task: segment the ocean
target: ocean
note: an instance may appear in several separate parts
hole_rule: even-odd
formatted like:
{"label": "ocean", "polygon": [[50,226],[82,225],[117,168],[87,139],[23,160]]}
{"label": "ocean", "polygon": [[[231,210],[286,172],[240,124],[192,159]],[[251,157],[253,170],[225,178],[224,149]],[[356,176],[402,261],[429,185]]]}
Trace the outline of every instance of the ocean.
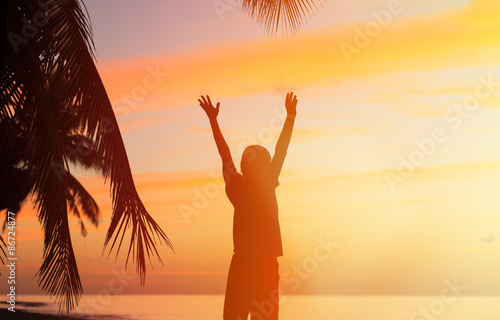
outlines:
{"label": "ocean", "polygon": [[[282,297],[280,308],[280,320],[331,320],[335,319],[344,320],[500,320],[500,296],[456,296],[452,297],[440,296],[300,296],[294,295]],[[114,296],[84,296],[80,305],[72,314],[91,319],[124,320],[196,320],[200,319],[209,320],[222,319],[223,295],[116,295]],[[45,296],[26,296],[19,296],[17,308],[40,313],[57,314],[58,306]]]}

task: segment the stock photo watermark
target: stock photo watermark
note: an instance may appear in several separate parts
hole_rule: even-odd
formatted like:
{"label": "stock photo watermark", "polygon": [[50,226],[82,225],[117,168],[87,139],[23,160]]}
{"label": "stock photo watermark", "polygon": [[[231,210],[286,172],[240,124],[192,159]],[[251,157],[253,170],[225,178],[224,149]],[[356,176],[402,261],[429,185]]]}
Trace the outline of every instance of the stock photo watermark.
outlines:
{"label": "stock photo watermark", "polygon": [[[212,171],[208,174],[211,180],[211,181],[204,184],[203,188],[193,188],[192,191],[193,196],[192,197],[191,203],[182,203],[178,205],[179,212],[186,224],[190,224],[192,216],[198,216],[203,210],[207,208],[211,200],[215,199],[224,190],[225,186],[223,178],[223,173],[219,171]],[[269,122],[268,126],[260,129],[256,135],[248,136],[246,140],[239,144],[237,149],[240,153],[249,145],[273,142],[277,134],[282,128],[279,122],[283,122],[287,116],[286,110],[273,109],[273,116]]]}
{"label": "stock photo watermark", "polygon": [[113,269],[111,272],[112,276],[109,280],[105,288],[101,289],[95,296],[85,296],[82,301],[77,313],[85,316],[86,317],[93,317],[101,313],[104,309],[107,306],[111,303],[113,295],[120,294],[124,292],[124,291],[131,281],[135,280],[138,276],[135,274],[128,275],[123,268],[120,274],[117,270]]}
{"label": "stock photo watermark", "polygon": [[449,279],[444,280],[444,287],[439,297],[437,297],[430,301],[428,305],[419,308],[419,310],[412,313],[408,318],[408,320],[435,320],[446,311],[447,306],[455,302],[458,298],[468,286],[459,283],[457,277],[453,281],[447,280]]}
{"label": "stock photo watermark", "polygon": [[[151,92],[159,87],[162,83],[169,75],[169,73],[162,71],[160,65],[152,66],[149,65],[145,67],[146,73],[141,80],[139,84],[135,86],[127,93],[121,94],[119,99],[115,100],[111,103],[117,120],[123,121],[130,114],[131,110],[138,108]],[[94,143],[90,139],[86,138],[81,139],[74,145],[67,145],[64,147],[66,156],[71,162],[78,163],[83,163],[84,158],[89,156],[94,150]],[[63,180],[66,173],[65,164],[58,161],[53,161],[52,167],[59,181]],[[108,134],[117,129],[112,120],[105,118],[102,121],[102,130],[98,133],[103,134]]]}
{"label": "stock photo watermark", "polygon": [[386,5],[386,8],[378,10],[373,10],[369,13],[372,19],[369,22],[365,23],[363,28],[359,27],[354,28],[355,33],[352,42],[340,42],[340,48],[345,59],[350,64],[353,60],[353,55],[358,55],[372,43],[373,39],[377,37],[382,33],[383,29],[388,27],[393,20],[393,17],[402,13],[404,9],[402,2],[399,0],[389,0]]}
{"label": "stock photo watermark", "polygon": [[16,224],[15,213],[7,211],[7,229],[9,230],[7,236],[7,266],[8,270],[7,285],[7,304],[11,306],[8,307],[8,311],[15,312],[16,304],[16,270],[17,266],[16,245]]}
{"label": "stock photo watermark", "polygon": [[220,21],[224,21],[225,17],[226,12],[232,12],[237,8],[241,6],[242,2],[242,0],[213,0],[212,4],[220,20]]}
{"label": "stock photo watermark", "polygon": [[[288,292],[295,292],[300,288],[301,284],[309,278],[319,268],[320,264],[327,261],[332,256],[336,249],[340,247],[340,243],[333,242],[330,235],[326,237],[317,237],[317,244],[313,250],[313,254],[303,259],[299,265],[295,264],[283,272],[281,278],[283,282],[283,285],[289,285]],[[252,313],[252,319],[266,319],[274,313],[277,304],[280,305],[286,301],[286,297],[282,294],[284,290],[276,289],[269,294],[269,298],[264,300],[254,300],[253,305],[258,312],[256,313]],[[245,320],[240,317],[238,320]]]}
{"label": "stock photo watermark", "polygon": [[147,73],[142,79],[140,83],[132,88],[129,93],[121,94],[119,99],[113,100],[111,103],[116,116],[117,120],[123,120],[130,114],[131,110],[138,108],[145,100],[152,91],[158,88],[169,75],[169,73],[161,70],[160,65],[156,65],[154,68],[148,65],[144,68]]}
{"label": "stock photo watermark", "polygon": [[317,244],[312,255],[307,257],[302,260],[301,264],[297,265],[293,265],[290,269],[282,273],[283,283],[292,286],[288,289],[293,292],[299,289],[303,281],[308,279],[312,273],[314,273],[318,268],[321,262],[324,262],[328,260],[334,252],[334,249],[340,248],[340,244],[332,241],[331,237],[330,235],[325,238],[317,238]]}
{"label": "stock photo watermark", "polygon": [[473,94],[466,96],[460,103],[448,108],[442,115],[443,125],[435,128],[430,132],[426,138],[414,140],[415,147],[410,153],[405,156],[400,154],[398,156],[398,163],[397,170],[387,171],[383,174],[385,179],[392,192],[396,192],[396,186],[403,182],[415,173],[418,168],[424,165],[427,160],[437,151],[438,147],[447,141],[451,132],[458,130],[469,117],[482,105],[480,104],[500,91],[500,82],[494,80],[492,75],[487,76],[481,76],[477,78],[477,83]]}
{"label": "stock photo watermark", "polygon": [[68,0],[47,0],[49,1],[38,0],[37,3],[40,7],[41,10],[35,12],[32,17],[22,17],[21,20],[24,23],[18,33],[14,32],[7,33],[7,38],[9,41],[16,54],[20,52],[19,48],[21,45],[25,45],[39,33],[41,29],[47,25],[52,14],[52,10],[53,6],[57,4],[61,5],[70,1]]}

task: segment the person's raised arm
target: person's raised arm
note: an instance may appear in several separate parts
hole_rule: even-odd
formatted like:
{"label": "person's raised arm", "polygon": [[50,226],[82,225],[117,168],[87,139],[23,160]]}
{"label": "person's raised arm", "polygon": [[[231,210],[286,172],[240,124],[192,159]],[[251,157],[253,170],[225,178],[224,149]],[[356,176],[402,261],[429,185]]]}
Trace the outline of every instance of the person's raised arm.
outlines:
{"label": "person's raised arm", "polygon": [[271,162],[271,170],[274,175],[278,177],[281,171],[287,152],[288,147],[291,139],[296,113],[297,99],[293,92],[289,92],[286,97],[285,104],[287,115],[283,128],[276,145],[275,153]]}
{"label": "person's raised arm", "polygon": [[213,134],[217,147],[219,153],[221,157],[223,165],[223,174],[227,184],[231,175],[238,175],[231,155],[230,150],[223,136],[218,123],[217,118],[219,111],[220,106],[220,102],[217,103],[216,107],[213,106],[211,101],[208,95],[206,97],[202,96],[198,100],[201,106],[206,113],[209,119]]}

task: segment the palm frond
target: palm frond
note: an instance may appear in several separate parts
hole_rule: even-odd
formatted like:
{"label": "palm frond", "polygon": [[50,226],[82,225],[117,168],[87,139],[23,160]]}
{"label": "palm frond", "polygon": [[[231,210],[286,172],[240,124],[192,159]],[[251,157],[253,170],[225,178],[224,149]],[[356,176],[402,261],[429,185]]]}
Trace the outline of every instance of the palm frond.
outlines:
{"label": "palm frond", "polygon": [[[30,119],[30,126],[26,140],[25,157],[33,175],[33,189],[36,190],[35,203],[44,232],[43,264],[37,273],[39,285],[51,295],[55,296],[61,310],[72,310],[81,297],[83,291],[72,246],[69,228],[66,198],[67,180],[65,176],[61,176],[51,167],[55,163],[65,163],[65,155],[63,145],[58,132],[56,119],[58,110],[55,103],[47,93],[46,83],[43,71],[39,67],[38,56],[32,56],[24,61],[25,66],[13,71],[12,76],[23,85],[22,89],[24,100],[13,103],[15,115],[22,114],[26,119]],[[21,68],[29,68],[29,74],[40,81],[26,81],[16,78],[25,71]]]}
{"label": "palm frond", "polygon": [[[35,42],[33,51],[30,46],[12,57],[16,60],[23,56],[23,66],[17,61],[11,64],[13,78],[22,85],[22,94],[23,100],[13,101],[15,115],[18,115],[28,121],[29,127],[25,143],[25,157],[33,176],[33,189],[36,190],[35,203],[44,232],[44,245],[43,256],[44,260],[37,274],[38,282],[42,289],[55,296],[61,310],[71,310],[78,303],[83,291],[72,246],[69,228],[66,195],[68,183],[65,175],[58,175],[53,168],[53,163],[61,163],[67,168],[64,147],[57,128],[57,115],[60,110],[56,101],[48,93],[47,76],[40,61],[40,53]],[[22,75],[29,74],[31,79],[26,81]],[[46,38],[46,34],[40,36]]]}
{"label": "palm frond", "polygon": [[[108,97],[94,63],[94,50],[91,27],[84,5],[77,0],[43,2],[36,0],[10,0],[1,2],[7,9],[6,30],[19,34],[24,22],[42,11],[47,20],[43,27],[30,27],[32,34],[28,40],[14,43],[5,37],[2,42],[5,46],[0,81],[0,122],[10,122],[23,129],[23,160],[30,173],[38,216],[44,229],[44,261],[38,273],[39,283],[43,289],[56,296],[61,308],[71,310],[81,297],[82,289],[72,246],[68,223],[68,206],[76,214],[81,215],[86,207],[97,222],[98,213],[82,187],[75,184],[70,173],[69,162],[75,162],[98,169],[109,180],[113,203],[113,210],[110,227],[105,240],[105,248],[109,248],[109,254],[116,248],[117,257],[126,229],[132,229],[126,262],[132,256],[143,285],[146,277],[146,259],[156,255],[162,263],[155,245],[164,242],[173,249],[167,236],[146,210],[136,191],[124,144]],[[70,149],[80,142],[83,136],[90,141],[93,160],[72,159]],[[64,115],[71,119],[64,127]],[[67,136],[73,136],[78,138],[68,140]],[[77,209],[80,200],[81,210]]]}
{"label": "palm frond", "polygon": [[[66,82],[64,87],[57,89],[65,92],[64,96],[70,97],[74,104],[78,106],[78,116],[87,136],[94,142],[96,152],[100,155],[103,160],[102,170],[105,177],[110,179],[110,185],[113,203],[113,212],[110,225],[105,240],[105,249],[110,244],[108,256],[116,246],[118,238],[117,257],[126,230],[132,228],[126,263],[128,263],[131,253],[142,283],[144,285],[146,273],[146,259],[156,255],[159,262],[163,263],[156,248],[157,244],[164,243],[173,250],[171,242],[163,231],[146,210],[136,191],[125,148],[111,104],[93,61],[93,56],[85,50],[74,49],[87,46],[86,39],[90,38],[90,34],[86,34],[87,28],[80,30],[76,27],[86,21],[80,10],[70,10],[61,19],[65,20],[64,24],[76,26],[65,29],[65,36],[72,39],[72,46],[60,54],[55,64],[64,61],[64,69],[72,71],[72,77]],[[79,37],[80,32],[86,35]]]}
{"label": "palm frond", "polygon": [[279,31],[280,25],[284,33],[296,33],[313,14],[318,11],[318,5],[322,5],[323,0],[242,0],[242,11],[248,15],[263,26],[269,34]]}
{"label": "palm frond", "polygon": [[2,255],[0,255],[0,260],[2,264],[5,264],[5,260],[4,262],[3,257],[7,258],[7,254],[5,250],[4,251],[4,247],[6,247],[6,244],[2,236],[0,234],[0,239],[1,245],[0,243],[0,248],[2,252]]}
{"label": "palm frond", "polygon": [[70,207],[73,211],[77,217],[81,218],[78,208],[82,208],[81,212],[91,221],[94,226],[98,227],[99,220],[101,213],[99,208],[97,204],[93,198],[88,192],[74,176],[69,173],[67,173],[69,192],[70,196],[67,201],[70,202]]}
{"label": "palm frond", "polygon": [[66,201],[66,194],[59,180],[58,176],[51,170],[45,182],[41,185],[37,192],[37,203],[38,215],[44,229],[44,261],[37,274],[39,278],[38,282],[42,289],[46,291],[51,295],[55,295],[56,301],[59,305],[59,312],[63,310],[68,311],[73,309],[81,297],[83,290],[71,241],[68,219],[68,215]]}
{"label": "palm frond", "polygon": [[70,212],[79,219],[79,223],[81,227],[81,233],[83,237],[86,237],[88,233],[82,218],[78,207],[76,203],[76,199],[74,197],[70,192],[69,194],[67,194],[68,207]]}
{"label": "palm frond", "polygon": [[[22,127],[18,125],[10,118],[5,119],[0,113],[0,212],[6,210],[17,214],[20,211],[21,205],[30,192],[32,188],[31,178],[28,170],[25,165],[21,160],[24,152],[22,136],[25,132]],[[7,214],[2,229],[5,229],[7,218]]]}

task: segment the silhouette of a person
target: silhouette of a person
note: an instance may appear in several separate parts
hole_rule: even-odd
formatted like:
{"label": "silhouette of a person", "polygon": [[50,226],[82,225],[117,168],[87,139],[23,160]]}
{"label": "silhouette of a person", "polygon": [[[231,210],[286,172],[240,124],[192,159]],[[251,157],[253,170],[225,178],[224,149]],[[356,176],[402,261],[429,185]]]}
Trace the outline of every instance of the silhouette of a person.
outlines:
{"label": "silhouette of a person", "polygon": [[241,174],[237,172],[228,146],[222,134],[217,121],[220,103],[214,107],[209,97],[202,97],[198,101],[209,118],[217,148],[222,159],[223,176],[225,181],[227,195],[234,208],[233,235],[234,253],[230,265],[226,289],[223,319],[228,320],[242,320],[247,319],[250,312],[251,319],[278,319],[279,283],[278,263],[277,258],[283,255],[280,227],[278,217],[278,208],[275,189],[279,184],[278,180],[291,138],[296,113],[297,97],[290,92],[286,97],[285,104],[287,116],[275,149],[275,153],[272,159],[267,149],[258,145],[250,145],[244,150],[241,161]]}

